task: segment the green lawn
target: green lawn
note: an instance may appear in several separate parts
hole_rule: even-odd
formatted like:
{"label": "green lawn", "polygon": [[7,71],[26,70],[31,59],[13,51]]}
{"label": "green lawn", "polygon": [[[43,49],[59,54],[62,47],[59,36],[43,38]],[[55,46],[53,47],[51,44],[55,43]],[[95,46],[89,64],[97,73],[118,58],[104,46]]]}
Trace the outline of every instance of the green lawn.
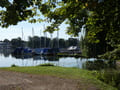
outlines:
{"label": "green lawn", "polygon": [[118,90],[114,88],[108,85],[107,85],[104,83],[96,79],[95,74],[95,72],[93,71],[84,70],[76,68],[67,68],[63,67],[47,66],[33,66],[31,67],[14,67],[4,68],[0,68],[0,69],[4,70],[15,71],[25,73],[35,74],[44,75],[54,76],[59,77],[71,79],[80,79],[84,85],[84,83],[87,84],[91,84],[98,88],[100,88],[100,90]]}

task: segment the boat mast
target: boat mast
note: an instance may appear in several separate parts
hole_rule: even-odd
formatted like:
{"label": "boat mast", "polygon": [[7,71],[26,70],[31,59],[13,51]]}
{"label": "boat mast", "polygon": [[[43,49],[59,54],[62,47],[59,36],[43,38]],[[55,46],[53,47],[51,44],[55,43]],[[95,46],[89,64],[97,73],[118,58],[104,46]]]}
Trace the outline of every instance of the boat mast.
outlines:
{"label": "boat mast", "polygon": [[23,39],[23,27],[21,28],[22,32],[22,41]]}
{"label": "boat mast", "polygon": [[[23,32],[23,27],[20,29],[22,30],[22,34],[21,41],[23,41],[24,35]],[[22,48],[23,46],[23,42],[22,43]]]}
{"label": "boat mast", "polygon": [[51,32],[50,35],[51,39],[51,43],[50,46],[51,44],[50,48],[53,48],[53,37]]}
{"label": "boat mast", "polygon": [[59,31],[57,31],[57,37],[58,49],[59,47]]}
{"label": "boat mast", "polygon": [[41,28],[40,30],[40,49],[41,47]]}
{"label": "boat mast", "polygon": [[[46,48],[46,32],[44,32],[44,48]],[[44,31],[45,29],[45,23],[44,25]]]}
{"label": "boat mast", "polygon": [[32,26],[32,39],[33,37],[32,41],[33,49],[34,47],[34,28]]}

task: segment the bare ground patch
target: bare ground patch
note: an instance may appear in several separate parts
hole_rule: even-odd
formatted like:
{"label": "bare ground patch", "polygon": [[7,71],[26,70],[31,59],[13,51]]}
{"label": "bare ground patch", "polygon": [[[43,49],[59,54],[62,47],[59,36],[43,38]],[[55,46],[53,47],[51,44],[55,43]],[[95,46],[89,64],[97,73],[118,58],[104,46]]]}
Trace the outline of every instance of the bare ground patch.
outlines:
{"label": "bare ground patch", "polygon": [[50,76],[37,75],[27,74],[15,72],[10,71],[6,71],[0,70],[0,90],[98,90],[97,88],[91,85],[86,84],[84,83],[83,85],[82,81],[78,80],[66,79]]}

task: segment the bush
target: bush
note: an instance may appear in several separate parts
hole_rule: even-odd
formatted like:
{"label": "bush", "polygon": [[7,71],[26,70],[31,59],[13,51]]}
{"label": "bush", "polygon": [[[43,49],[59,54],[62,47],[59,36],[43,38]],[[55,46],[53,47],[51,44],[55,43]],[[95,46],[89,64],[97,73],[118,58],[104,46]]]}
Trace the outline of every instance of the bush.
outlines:
{"label": "bush", "polygon": [[19,67],[17,65],[13,64],[12,63],[11,67]]}
{"label": "bush", "polygon": [[102,60],[97,60],[93,61],[87,61],[83,66],[83,68],[90,70],[100,70],[106,68],[107,68],[107,64]]}
{"label": "bush", "polygon": [[53,66],[55,65],[50,63],[47,63],[38,65],[39,66]]}
{"label": "bush", "polygon": [[115,70],[105,70],[98,72],[96,75],[97,79],[98,79],[110,85],[119,89],[120,90],[120,72]]}
{"label": "bush", "polygon": [[112,51],[106,52],[105,54],[98,56],[101,58],[103,58],[109,60],[119,60],[120,58],[120,47],[118,48],[117,48]]}

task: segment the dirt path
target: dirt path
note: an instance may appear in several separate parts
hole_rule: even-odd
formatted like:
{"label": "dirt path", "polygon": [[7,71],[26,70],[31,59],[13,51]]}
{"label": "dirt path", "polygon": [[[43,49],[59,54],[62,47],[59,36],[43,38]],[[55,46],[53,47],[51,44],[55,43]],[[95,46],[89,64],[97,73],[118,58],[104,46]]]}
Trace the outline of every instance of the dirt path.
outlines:
{"label": "dirt path", "polygon": [[87,85],[83,85],[78,81],[76,80],[64,79],[56,77],[49,76],[33,75],[29,74],[17,73],[19,72],[4,71],[0,70],[0,90],[84,90],[82,89],[87,90],[96,90],[96,88],[94,87],[84,87]]}

